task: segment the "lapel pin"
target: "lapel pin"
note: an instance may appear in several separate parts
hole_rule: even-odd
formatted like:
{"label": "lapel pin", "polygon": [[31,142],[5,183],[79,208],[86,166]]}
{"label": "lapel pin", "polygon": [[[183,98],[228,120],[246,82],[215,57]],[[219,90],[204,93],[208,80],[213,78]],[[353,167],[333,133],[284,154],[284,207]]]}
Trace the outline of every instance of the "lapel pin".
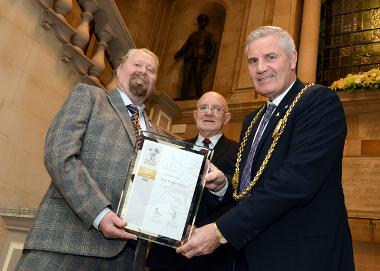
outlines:
{"label": "lapel pin", "polygon": [[277,112],[276,117],[279,117],[279,112]]}
{"label": "lapel pin", "polygon": [[287,109],[288,107],[288,105],[287,105],[283,108]]}

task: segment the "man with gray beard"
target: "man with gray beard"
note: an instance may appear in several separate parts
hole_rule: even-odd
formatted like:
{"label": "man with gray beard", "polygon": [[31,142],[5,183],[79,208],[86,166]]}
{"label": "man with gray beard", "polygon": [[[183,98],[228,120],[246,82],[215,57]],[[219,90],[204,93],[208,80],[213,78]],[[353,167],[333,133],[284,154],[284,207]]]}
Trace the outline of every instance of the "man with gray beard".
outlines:
{"label": "man with gray beard", "polygon": [[154,89],[159,61],[156,55],[147,49],[131,49],[124,57],[117,70],[118,88],[108,93],[103,89],[83,84],[78,84],[63,105],[55,117],[48,131],[45,147],[45,166],[51,178],[51,183],[42,201],[33,226],[27,237],[23,253],[16,270],[124,270],[143,271],[145,266],[146,245],[142,242],[136,242],[136,236],[125,231],[126,222],[115,214],[127,175],[127,170],[132,159],[138,130],[158,132],[158,128],[152,125],[144,111],[144,101]]}

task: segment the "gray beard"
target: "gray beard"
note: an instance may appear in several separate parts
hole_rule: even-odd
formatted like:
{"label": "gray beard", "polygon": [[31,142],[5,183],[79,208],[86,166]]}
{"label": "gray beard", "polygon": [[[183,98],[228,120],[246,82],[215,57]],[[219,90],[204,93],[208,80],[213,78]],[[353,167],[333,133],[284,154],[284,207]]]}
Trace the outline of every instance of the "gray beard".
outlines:
{"label": "gray beard", "polygon": [[[146,76],[139,74],[133,74],[130,79],[129,82],[129,89],[132,94],[139,97],[143,97],[147,94],[149,85],[149,80],[148,76]],[[138,83],[136,79],[139,79],[143,81],[143,83],[142,84]]]}
{"label": "gray beard", "polygon": [[146,95],[148,91],[148,88],[144,87],[140,85],[136,86],[130,84],[129,87],[130,92],[135,96],[137,96],[142,97]]}

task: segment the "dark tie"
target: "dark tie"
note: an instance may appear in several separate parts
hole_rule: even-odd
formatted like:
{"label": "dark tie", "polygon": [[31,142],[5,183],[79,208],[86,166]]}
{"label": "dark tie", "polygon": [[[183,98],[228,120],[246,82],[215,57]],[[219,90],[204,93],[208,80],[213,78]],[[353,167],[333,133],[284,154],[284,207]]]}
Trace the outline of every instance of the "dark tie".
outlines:
{"label": "dark tie", "polygon": [[127,107],[131,115],[131,120],[134,127],[136,138],[138,138],[139,132],[141,129],[139,121],[139,111],[137,107],[132,104],[127,105]]}
{"label": "dark tie", "polygon": [[[202,142],[204,147],[209,148],[209,146],[211,142],[208,138],[204,138]],[[202,149],[201,148],[200,153],[205,155],[208,154],[208,150],[206,149]]]}
{"label": "dark tie", "polygon": [[208,138],[204,138],[202,142],[205,147],[209,148],[209,146],[211,142]]}
{"label": "dark tie", "polygon": [[249,185],[251,181],[251,172],[253,160],[256,150],[264,131],[266,126],[268,123],[272,114],[276,107],[274,104],[269,104],[262,118],[262,120],[257,130],[257,132],[252,143],[248,156],[245,163],[241,179],[240,188],[240,192],[244,191]]}

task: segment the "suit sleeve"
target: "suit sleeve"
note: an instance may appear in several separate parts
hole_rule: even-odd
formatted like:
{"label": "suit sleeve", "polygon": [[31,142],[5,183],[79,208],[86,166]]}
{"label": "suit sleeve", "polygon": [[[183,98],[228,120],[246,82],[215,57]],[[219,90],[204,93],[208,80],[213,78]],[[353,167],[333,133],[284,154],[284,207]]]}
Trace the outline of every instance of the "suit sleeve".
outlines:
{"label": "suit sleeve", "polygon": [[225,174],[229,183],[228,188],[222,200],[217,196],[206,189],[204,190],[199,211],[197,223],[197,227],[213,222],[230,208],[231,208],[234,203],[231,199],[233,198],[228,195],[232,195],[231,188],[232,190],[231,177],[235,163],[238,143],[227,139],[222,140],[218,141],[217,145],[214,149],[218,148],[219,154],[217,159],[213,161],[214,165]]}
{"label": "suit sleeve", "polygon": [[50,128],[49,128],[45,144],[45,155],[44,159],[45,165],[54,185],[59,192],[70,207],[88,228],[90,227],[97,215],[110,203],[99,188],[97,184],[89,173],[81,158],[81,152],[82,142],[92,111],[96,98],[95,91],[91,90],[89,86],[78,84],[59,111],[54,119]]}
{"label": "suit sleeve", "polygon": [[[294,208],[299,208],[308,203],[319,190],[324,183],[330,171],[341,157],[342,151],[347,130],[343,108],[336,94],[326,88],[317,88],[304,95],[293,111],[284,133],[290,133],[288,142],[279,142],[277,151],[286,152],[285,158],[275,170],[265,179],[260,180],[262,185],[253,188],[251,196],[243,199],[232,209],[217,221],[218,226],[224,236],[234,247],[239,249],[256,237],[268,227]],[[276,154],[276,149],[273,154],[272,159]]]}

